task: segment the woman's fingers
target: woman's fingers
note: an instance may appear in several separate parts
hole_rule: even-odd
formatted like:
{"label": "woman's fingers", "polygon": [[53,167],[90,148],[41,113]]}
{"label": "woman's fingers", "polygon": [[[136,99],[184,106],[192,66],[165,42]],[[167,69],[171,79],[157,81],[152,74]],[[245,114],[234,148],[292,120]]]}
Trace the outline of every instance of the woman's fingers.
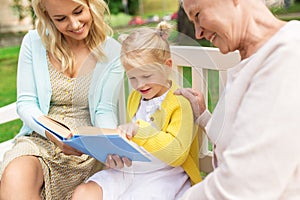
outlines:
{"label": "woman's fingers", "polygon": [[122,160],[127,167],[130,167],[132,165],[132,161],[126,157],[122,157]]}
{"label": "woman's fingers", "polygon": [[197,119],[205,109],[206,108],[204,99],[202,93],[195,90],[191,88],[180,88],[174,92],[174,94],[179,95],[181,95],[188,99],[190,102],[193,110],[194,118]]}
{"label": "woman's fingers", "polygon": [[118,155],[117,155],[113,154],[115,155],[108,155],[106,161],[105,165],[108,167],[116,169],[120,169],[124,167],[124,163],[127,166],[131,166],[132,163],[131,162],[128,158],[124,157],[122,158]]}

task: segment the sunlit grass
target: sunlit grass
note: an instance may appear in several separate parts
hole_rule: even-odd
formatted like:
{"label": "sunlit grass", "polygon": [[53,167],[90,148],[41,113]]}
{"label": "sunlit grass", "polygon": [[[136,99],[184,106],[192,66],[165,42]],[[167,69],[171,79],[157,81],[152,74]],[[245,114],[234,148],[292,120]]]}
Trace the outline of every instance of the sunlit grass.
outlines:
{"label": "sunlit grass", "polygon": [[[1,78],[0,87],[0,107],[16,101],[16,81],[17,63],[19,51],[19,47],[10,47],[8,48],[0,48],[0,74]],[[17,134],[21,126],[21,120],[15,120],[15,121],[0,125],[0,142],[5,141],[12,138],[13,137]]]}
{"label": "sunlit grass", "polygon": [[1,77],[0,88],[0,97],[1,101],[0,102],[0,106],[2,106],[15,101],[16,99],[16,80],[17,62],[19,50],[19,47],[11,47],[9,48],[4,48],[0,49],[0,73]]}

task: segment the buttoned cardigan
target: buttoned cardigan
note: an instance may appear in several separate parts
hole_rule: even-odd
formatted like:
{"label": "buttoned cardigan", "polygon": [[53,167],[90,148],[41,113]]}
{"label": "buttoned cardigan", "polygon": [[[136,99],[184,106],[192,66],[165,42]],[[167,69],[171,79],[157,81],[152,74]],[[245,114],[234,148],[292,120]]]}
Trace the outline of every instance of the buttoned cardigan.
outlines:
{"label": "buttoned cardigan", "polygon": [[[34,122],[33,117],[37,117],[41,115],[47,115],[50,107],[50,102],[52,93],[50,79],[46,54],[46,50],[42,43],[41,39],[36,30],[31,30],[24,36],[19,55],[17,78],[17,112],[23,122],[23,126],[17,136],[30,134],[33,130],[43,136],[45,136],[45,130]],[[88,100],[89,102],[89,108],[92,125],[104,128],[114,128],[118,125],[117,110],[117,104],[120,87],[123,80],[124,71],[119,59],[121,46],[117,41],[109,37],[101,44],[106,57],[103,61],[98,61],[94,69],[92,81],[89,90]]]}
{"label": "buttoned cardigan", "polygon": [[[172,86],[166,96],[161,105],[161,109],[158,109],[151,117],[152,123],[157,128],[155,128],[148,122],[141,120],[137,120],[139,127],[137,134],[133,137],[133,141],[164,162],[173,167],[181,166],[190,178],[192,184],[200,182],[201,178],[199,168],[199,161],[198,157],[199,153],[199,148],[197,130],[194,124],[192,108],[188,100],[180,95],[174,95],[173,93],[178,87],[173,82]],[[142,97],[140,93],[134,90],[129,96],[127,108],[129,120],[131,121],[138,109]]]}

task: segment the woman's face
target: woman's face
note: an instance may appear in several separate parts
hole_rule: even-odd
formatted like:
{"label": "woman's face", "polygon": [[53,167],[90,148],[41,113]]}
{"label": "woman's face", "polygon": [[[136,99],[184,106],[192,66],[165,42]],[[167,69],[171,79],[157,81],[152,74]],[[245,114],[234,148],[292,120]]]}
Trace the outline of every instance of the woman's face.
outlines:
{"label": "woman's face", "polygon": [[71,0],[45,0],[45,7],[48,14],[56,27],[65,37],[68,42],[77,41],[82,40],[86,38],[89,32],[92,22],[92,17],[90,11],[88,7],[77,3]]}
{"label": "woman's face", "polygon": [[234,24],[238,24],[237,20],[237,6],[235,5],[233,0],[184,0],[183,3],[184,9],[188,16],[190,20],[194,23],[195,29],[195,35],[198,40],[204,38],[209,41],[215,46],[219,48],[222,53],[227,53],[236,50],[239,42],[239,31],[241,27],[238,27]]}

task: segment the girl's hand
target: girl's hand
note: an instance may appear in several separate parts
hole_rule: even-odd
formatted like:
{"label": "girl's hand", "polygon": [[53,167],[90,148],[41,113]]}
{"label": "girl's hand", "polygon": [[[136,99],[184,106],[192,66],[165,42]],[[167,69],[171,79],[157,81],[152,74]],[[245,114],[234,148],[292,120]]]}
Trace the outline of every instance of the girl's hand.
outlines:
{"label": "girl's hand", "polygon": [[[118,155],[108,155],[106,159],[106,164],[105,162],[106,167],[117,169],[120,169],[124,167],[124,164],[129,167],[129,166],[133,165],[132,164],[131,160],[126,157],[121,157]],[[138,124],[136,123],[126,123],[128,124],[123,124],[119,126],[118,127],[119,134],[126,136],[127,139],[131,139],[135,135],[137,134],[138,126]]]}
{"label": "girl's hand", "polygon": [[128,139],[130,139],[136,135],[138,130],[138,123],[126,123],[128,124],[123,124],[119,126],[118,125],[118,129],[120,133],[121,134],[125,135]]}
{"label": "girl's hand", "polygon": [[70,155],[81,156],[83,153],[72,147],[63,143],[63,142],[57,139],[57,138],[47,131],[45,133],[48,139],[57,145],[62,151],[65,155]]}

